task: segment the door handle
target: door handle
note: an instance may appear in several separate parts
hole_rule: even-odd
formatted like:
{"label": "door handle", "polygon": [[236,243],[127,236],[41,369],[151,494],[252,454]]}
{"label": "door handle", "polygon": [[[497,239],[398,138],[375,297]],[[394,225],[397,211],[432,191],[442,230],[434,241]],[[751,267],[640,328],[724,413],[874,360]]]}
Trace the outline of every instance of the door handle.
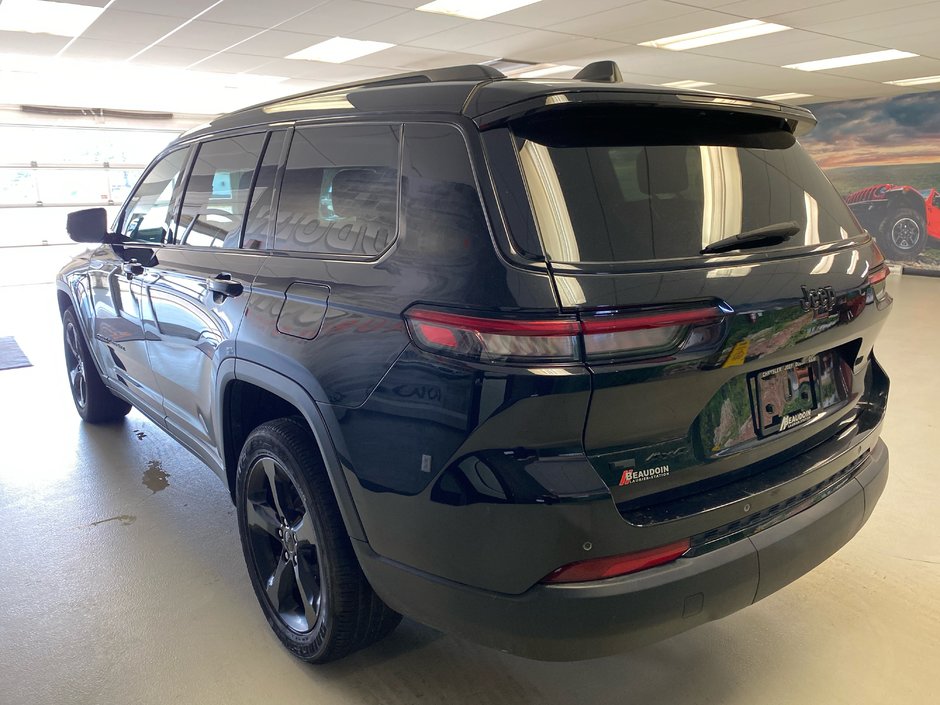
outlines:
{"label": "door handle", "polygon": [[132,259],[122,264],[122,270],[128,280],[132,279],[136,276],[142,275],[144,272],[144,267],[136,259]]}
{"label": "door handle", "polygon": [[240,282],[232,280],[232,274],[225,272],[217,274],[214,278],[207,279],[207,286],[214,294],[223,298],[228,297],[236,297],[242,294],[244,290],[243,286]]}

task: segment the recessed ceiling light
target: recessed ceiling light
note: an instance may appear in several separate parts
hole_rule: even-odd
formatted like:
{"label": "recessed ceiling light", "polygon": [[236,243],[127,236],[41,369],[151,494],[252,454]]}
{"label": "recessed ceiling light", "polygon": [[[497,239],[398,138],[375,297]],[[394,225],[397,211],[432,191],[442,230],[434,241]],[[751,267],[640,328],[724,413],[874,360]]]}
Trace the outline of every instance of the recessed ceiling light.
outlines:
{"label": "recessed ceiling light", "polygon": [[391,43],[361,40],[339,37],[333,37],[332,39],[326,40],[289,55],[285,58],[327,62],[332,63],[341,63],[396,46]]}
{"label": "recessed ceiling light", "polygon": [[536,78],[581,70],[580,67],[571,65],[553,65],[532,70],[522,72],[515,75],[515,77],[524,78]]}
{"label": "recessed ceiling light", "polygon": [[769,34],[791,29],[791,27],[773,23],[768,23],[754,19],[744,21],[640,43],[640,46],[644,46],[679,51]]}
{"label": "recessed ceiling light", "polygon": [[477,20],[486,18],[539,2],[541,0],[434,0],[434,1],[415,8],[419,11],[448,15]]}
{"label": "recessed ceiling light", "polygon": [[787,68],[805,71],[816,71],[881,62],[916,57],[917,54],[892,49],[853,55],[844,56],[827,59],[798,63],[783,66]]}
{"label": "recessed ceiling light", "polygon": [[760,99],[775,101],[784,101],[800,99],[801,98],[812,97],[812,94],[808,94],[792,92],[787,93],[773,94],[769,95],[759,96]]}
{"label": "recessed ceiling light", "polygon": [[663,87],[682,89],[695,89],[715,85],[715,83],[692,80],[682,80],[660,84]]}
{"label": "recessed ceiling light", "polygon": [[104,8],[61,2],[51,2],[43,0],[3,0],[0,4],[0,30],[45,34],[69,37],[81,35],[103,12]]}
{"label": "recessed ceiling light", "polygon": [[884,82],[887,84],[901,86],[916,86],[935,83],[940,83],[940,75],[933,76],[929,76],[891,81]]}

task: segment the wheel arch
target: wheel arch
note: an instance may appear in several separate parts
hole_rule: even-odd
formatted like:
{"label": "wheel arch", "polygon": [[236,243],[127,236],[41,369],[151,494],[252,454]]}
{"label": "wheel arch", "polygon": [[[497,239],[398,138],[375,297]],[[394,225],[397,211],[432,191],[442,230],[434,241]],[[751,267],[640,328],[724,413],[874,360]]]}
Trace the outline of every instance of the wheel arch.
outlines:
{"label": "wheel arch", "polygon": [[920,194],[912,189],[907,188],[888,191],[888,208],[885,216],[886,220],[894,215],[896,211],[902,208],[909,208],[915,211],[925,222],[926,216],[926,202]]}
{"label": "wheel arch", "polygon": [[286,376],[258,364],[233,358],[226,361],[219,369],[216,408],[223,411],[217,417],[217,437],[222,439],[222,452],[227,484],[234,502],[238,459],[243,443],[252,430],[262,423],[287,416],[300,416],[306,421],[318,446],[349,537],[362,541],[367,540],[348,485],[342,462],[334,444],[327,420],[317,404],[304,388]]}

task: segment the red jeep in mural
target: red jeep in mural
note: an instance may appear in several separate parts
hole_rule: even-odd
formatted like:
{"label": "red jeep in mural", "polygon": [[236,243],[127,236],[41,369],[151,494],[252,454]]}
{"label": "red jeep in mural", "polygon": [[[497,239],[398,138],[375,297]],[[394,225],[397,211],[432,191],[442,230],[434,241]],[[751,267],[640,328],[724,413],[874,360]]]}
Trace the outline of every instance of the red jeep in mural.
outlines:
{"label": "red jeep in mural", "polygon": [[905,261],[914,260],[928,246],[928,238],[932,238],[931,246],[940,246],[940,193],[935,188],[918,190],[910,186],[901,186],[889,184],[880,184],[859,190],[845,197],[845,201],[860,222],[875,238],[888,259]]}

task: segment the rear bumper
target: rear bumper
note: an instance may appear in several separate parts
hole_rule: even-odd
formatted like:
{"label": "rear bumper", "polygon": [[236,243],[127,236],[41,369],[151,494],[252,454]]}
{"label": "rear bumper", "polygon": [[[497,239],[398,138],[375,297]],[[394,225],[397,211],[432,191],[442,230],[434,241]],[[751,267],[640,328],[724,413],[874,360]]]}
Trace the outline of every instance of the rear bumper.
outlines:
{"label": "rear bumper", "polygon": [[832,555],[861,529],[885,487],[888,471],[888,450],[879,440],[853,479],[818,503],[782,522],[735,543],[695,557],[681,558],[670,564],[631,575],[596,582],[549,586],[539,584],[520,595],[509,595],[476,589],[418,572],[378,556],[365,543],[354,541],[365,573],[380,596],[391,607],[423,623],[513,654],[544,660],[577,660],[609,655],[652,643],[734,612],[782,588]]}

